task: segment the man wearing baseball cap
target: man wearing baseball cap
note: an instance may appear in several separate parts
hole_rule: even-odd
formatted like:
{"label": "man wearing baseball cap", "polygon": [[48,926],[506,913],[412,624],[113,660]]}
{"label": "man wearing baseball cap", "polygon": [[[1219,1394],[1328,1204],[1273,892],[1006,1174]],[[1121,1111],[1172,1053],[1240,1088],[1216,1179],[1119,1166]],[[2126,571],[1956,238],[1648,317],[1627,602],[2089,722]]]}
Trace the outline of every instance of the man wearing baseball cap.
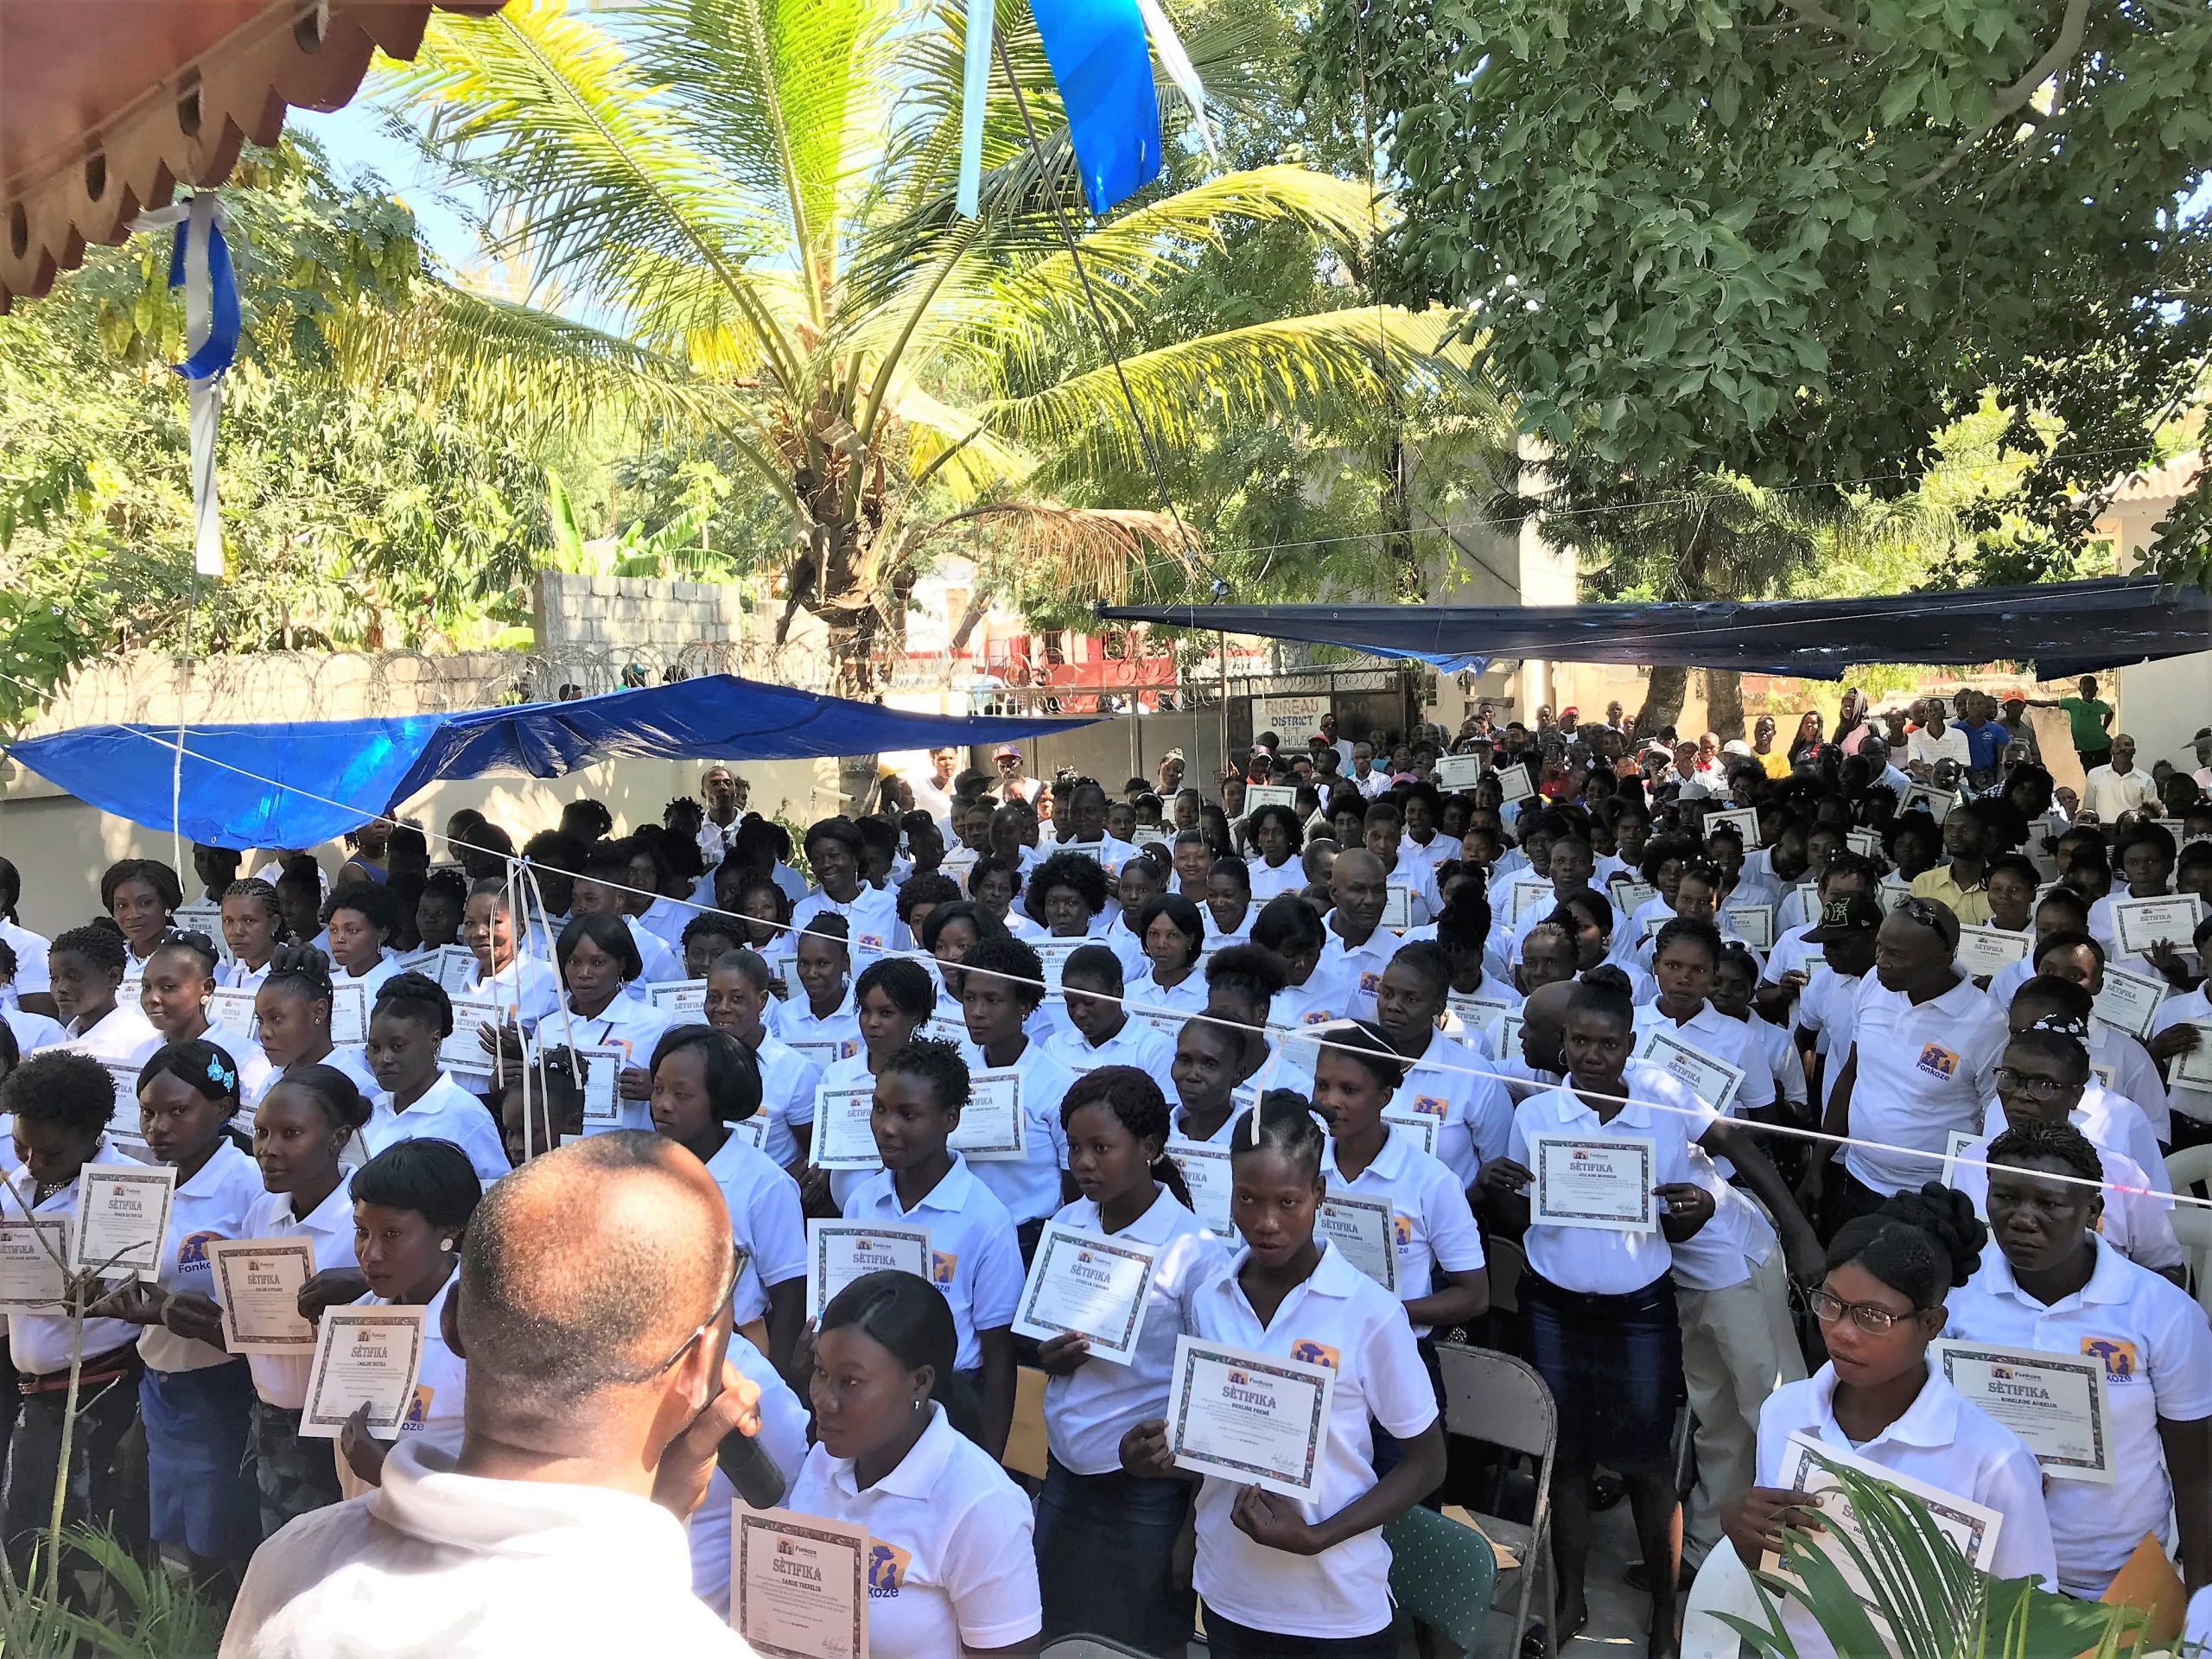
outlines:
{"label": "man wearing baseball cap", "polygon": [[1017,798],[1026,803],[1035,804],[1041,787],[1039,781],[1023,775],[1024,758],[1017,747],[1008,744],[998,747],[994,757],[997,772],[996,788],[1002,799],[1010,801]]}
{"label": "man wearing baseball cap", "polygon": [[[1798,947],[1806,953],[1797,998],[1796,1025],[1799,1047],[1812,1046],[1816,1058],[1810,1096],[1819,1103],[1823,1117],[1833,1099],[1852,1040],[1853,1012],[1864,976],[1873,967],[1874,944],[1883,913],[1872,891],[1876,879],[1869,873],[1847,880],[1839,871],[1829,884],[1833,888],[1813,924],[1803,931]],[[1791,938],[1785,933],[1774,956],[1778,961],[1789,953]]]}

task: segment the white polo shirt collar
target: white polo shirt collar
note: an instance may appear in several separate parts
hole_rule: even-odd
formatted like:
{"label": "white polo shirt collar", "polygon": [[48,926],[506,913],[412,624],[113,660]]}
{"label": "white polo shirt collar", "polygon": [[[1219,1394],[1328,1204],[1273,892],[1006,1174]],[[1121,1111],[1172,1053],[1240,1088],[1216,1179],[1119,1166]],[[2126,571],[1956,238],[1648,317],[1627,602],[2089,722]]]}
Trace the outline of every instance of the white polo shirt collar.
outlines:
{"label": "white polo shirt collar", "polygon": [[[929,1502],[937,1489],[954,1448],[952,1443],[957,1434],[942,1407],[933,1401],[929,1403],[930,1424],[899,1465],[869,1490],[874,1492],[922,1502]],[[849,1498],[860,1496],[854,1459],[830,1459],[830,1481],[836,1489]]]}
{"label": "white polo shirt collar", "polygon": [[[1928,1378],[1912,1404],[1881,1433],[1858,1447],[1860,1456],[1870,1456],[1872,1448],[1886,1441],[1930,1448],[1949,1446],[1957,1438],[1959,1396],[1942,1375],[1932,1355],[1928,1361]],[[1849,1444],[1834,1418],[1833,1402],[1838,1379],[1833,1363],[1824,1364],[1812,1380],[1813,1395],[1821,1412],[1822,1435],[1833,1444]]]}

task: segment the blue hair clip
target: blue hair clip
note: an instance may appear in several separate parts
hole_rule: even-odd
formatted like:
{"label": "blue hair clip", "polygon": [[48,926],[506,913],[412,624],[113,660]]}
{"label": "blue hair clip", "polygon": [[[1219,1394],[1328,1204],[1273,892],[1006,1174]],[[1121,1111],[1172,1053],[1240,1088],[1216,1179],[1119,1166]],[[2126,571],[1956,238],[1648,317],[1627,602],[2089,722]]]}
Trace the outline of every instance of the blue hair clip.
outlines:
{"label": "blue hair clip", "polygon": [[207,1080],[221,1088],[226,1093],[236,1093],[236,1074],[226,1069],[220,1057],[211,1054],[207,1067]]}

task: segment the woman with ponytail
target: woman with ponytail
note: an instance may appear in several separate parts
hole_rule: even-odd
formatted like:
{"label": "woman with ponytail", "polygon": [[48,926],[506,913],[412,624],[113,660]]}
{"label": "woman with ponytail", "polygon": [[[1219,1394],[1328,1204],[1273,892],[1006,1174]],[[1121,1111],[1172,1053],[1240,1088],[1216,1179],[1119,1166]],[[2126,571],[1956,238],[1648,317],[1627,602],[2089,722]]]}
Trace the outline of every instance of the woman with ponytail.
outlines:
{"label": "woman with ponytail", "polygon": [[975,1402],[954,1370],[958,1339],[947,1299],[925,1279],[885,1270],[855,1279],[829,1302],[813,1349],[810,1390],[818,1436],[785,1503],[790,1510],[865,1528],[869,1535],[868,1647],[874,1659],[923,1659],[1033,1652],[1041,1623],[1029,1502],[990,1455],[977,1446]]}
{"label": "woman with ponytail", "polygon": [[1069,1172],[1081,1196],[1052,1217],[1052,1224],[1143,1246],[1157,1253],[1137,1344],[1127,1364],[1091,1358],[1086,1338],[1067,1332],[1042,1342],[1038,1362],[1048,1376],[1044,1408],[1049,1455],[1045,1487],[1038,1505],[1036,1547],[1046,1641],[1077,1632],[1109,1637],[1154,1655],[1182,1654],[1192,1628],[1193,1595],[1177,1583],[1171,1560],[1188,1513],[1192,1490],[1186,1481],[1124,1472],[1118,1451],[1123,1435],[1138,1423],[1164,1415],[1182,1305],[1192,1290],[1226,1266],[1227,1253],[1193,1216],[1181,1174],[1164,1152],[1171,1125],[1168,1104],[1155,1080],[1135,1066],[1105,1065],[1084,1075],[1068,1090],[1058,1109],[1066,1135]]}
{"label": "woman with ponytail", "polygon": [[[2041,1470],[2018,1438],[1958,1394],[1927,1351],[1946,1328],[1949,1293],[1966,1286],[1978,1268],[1990,1235],[1964,1196],[1933,1182],[1887,1198],[1877,1211],[1847,1222],[1828,1245],[1825,1280],[1808,1297],[1831,1357],[1814,1376],[1776,1389],[1760,1411],[1756,1484],[1725,1507],[1726,1533],[1748,1567],[1780,1545],[1782,1528],[1819,1519],[1820,1503],[1781,1484],[1788,1439],[1796,1434],[1986,1506],[2005,1516],[1990,1568],[1999,1578],[2037,1577],[2050,1586],[2056,1567]],[[1827,1640],[1794,1602],[1784,1602],[1785,1629],[1800,1656],[1831,1653]]]}

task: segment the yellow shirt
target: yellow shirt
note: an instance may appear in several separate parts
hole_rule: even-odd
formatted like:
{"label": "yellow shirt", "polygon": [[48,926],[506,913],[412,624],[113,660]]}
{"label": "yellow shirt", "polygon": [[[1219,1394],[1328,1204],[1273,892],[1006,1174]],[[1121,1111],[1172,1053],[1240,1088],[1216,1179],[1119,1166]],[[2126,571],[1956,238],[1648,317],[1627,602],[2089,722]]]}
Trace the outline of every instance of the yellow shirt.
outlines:
{"label": "yellow shirt", "polygon": [[1914,896],[1938,900],[1952,910],[1962,925],[1978,925],[1988,924],[1992,913],[1986,886],[1961,891],[1954,879],[1948,861],[1925,872],[1913,880],[1910,890]]}
{"label": "yellow shirt", "polygon": [[1768,779],[1777,780],[1787,779],[1792,774],[1792,766],[1789,757],[1781,751],[1773,751],[1763,755],[1754,754],[1761,761]]}

